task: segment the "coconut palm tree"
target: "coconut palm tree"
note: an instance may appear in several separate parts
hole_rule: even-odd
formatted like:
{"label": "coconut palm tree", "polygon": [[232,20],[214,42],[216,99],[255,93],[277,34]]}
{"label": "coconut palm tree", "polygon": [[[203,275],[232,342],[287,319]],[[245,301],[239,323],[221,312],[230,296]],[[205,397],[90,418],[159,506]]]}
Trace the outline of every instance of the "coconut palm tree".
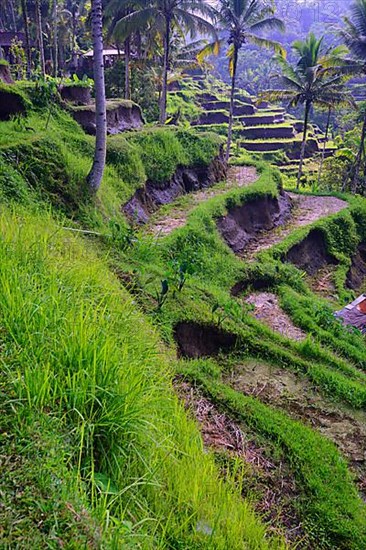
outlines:
{"label": "coconut palm tree", "polygon": [[[119,2],[118,4],[114,1],[110,1],[107,5],[105,12],[106,18],[106,22],[108,29],[108,38],[112,37],[119,41],[119,37],[118,32],[115,31],[116,23],[124,17],[126,17],[132,10],[132,6],[128,7],[123,5],[122,9]],[[130,75],[131,50],[132,34],[124,38],[124,50],[125,72],[125,87],[124,85],[125,93],[125,99],[129,100],[131,98]]]}
{"label": "coconut palm tree", "polygon": [[[232,138],[232,131],[234,111],[234,100],[238,58],[239,52],[245,44],[254,44],[261,47],[272,48],[278,53],[284,56],[285,52],[279,43],[266,39],[260,36],[261,32],[272,29],[284,30],[284,25],[282,21],[274,16],[274,10],[272,6],[264,0],[218,0],[218,20],[220,30],[225,31],[229,35],[227,40],[229,47],[227,54],[229,61],[229,68],[231,79],[230,107],[228,132],[226,152],[226,160],[228,161],[230,153],[230,149]],[[199,60],[212,53],[217,53],[223,41],[222,40],[214,44],[209,45],[203,49],[199,56]]]}
{"label": "coconut palm tree", "polygon": [[105,166],[106,152],[106,136],[107,132],[106,113],[106,103],[104,73],[103,47],[102,6],[102,0],[92,0],[91,5],[91,17],[94,55],[93,60],[95,91],[95,105],[96,127],[96,140],[93,164],[87,180],[91,192],[96,192],[100,186]]}
{"label": "coconut palm tree", "polygon": [[[338,30],[339,33],[354,59],[353,67],[355,72],[366,74],[366,0],[355,0],[351,6],[351,13],[350,18],[344,17],[344,27]],[[357,187],[360,173],[362,159],[365,151],[366,131],[366,110],[362,126],[360,144],[354,167],[351,185],[351,190],[355,191]]]}
{"label": "coconut palm tree", "polygon": [[41,4],[41,0],[35,0],[35,8],[36,24],[37,42],[39,50],[40,60],[40,67],[42,76],[44,79],[46,74],[45,67],[45,60],[44,45],[43,36],[42,21]]}
{"label": "coconut palm tree", "polygon": [[299,188],[303,168],[309,124],[309,117],[312,106],[316,104],[327,105],[332,104],[331,98],[337,95],[344,80],[341,70],[345,48],[341,46],[331,49],[323,50],[323,38],[317,39],[314,34],[310,33],[305,41],[296,41],[291,45],[298,57],[297,65],[293,66],[281,57],[277,58],[283,72],[280,77],[285,89],[269,90],[261,94],[262,98],[274,101],[288,100],[290,106],[295,107],[299,105],[304,105],[304,124],[297,181],[297,188]]}
{"label": "coconut palm tree", "polygon": [[193,37],[198,33],[216,33],[211,21],[216,13],[206,0],[165,0],[111,0],[108,10],[113,10],[113,6],[118,10],[127,9],[131,11],[115,24],[115,32],[122,41],[137,31],[142,29],[151,24],[161,36],[163,44],[163,73],[162,90],[160,102],[160,123],[164,124],[166,120],[166,113],[168,78],[168,73],[170,65],[170,53],[171,41],[174,30],[182,34],[188,33]]}
{"label": "coconut palm tree", "polygon": [[23,21],[25,37],[25,47],[27,63],[27,76],[28,80],[31,77],[32,63],[31,53],[30,40],[29,24],[27,3],[26,0],[21,0],[21,9]]}
{"label": "coconut palm tree", "polygon": [[329,132],[330,128],[331,116],[336,107],[350,107],[355,109],[357,108],[350,90],[346,88],[345,81],[341,82],[329,91],[329,94],[324,94],[323,98],[317,104],[322,105],[328,110],[325,133],[321,157],[318,174],[318,184],[320,183],[321,179],[325,156],[326,144],[328,140]]}

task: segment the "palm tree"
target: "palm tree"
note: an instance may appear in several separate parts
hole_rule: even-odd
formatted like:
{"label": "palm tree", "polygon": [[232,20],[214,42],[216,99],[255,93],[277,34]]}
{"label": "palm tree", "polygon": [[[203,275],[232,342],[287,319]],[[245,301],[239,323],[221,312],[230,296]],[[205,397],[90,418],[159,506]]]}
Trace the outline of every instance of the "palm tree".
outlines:
{"label": "palm tree", "polygon": [[43,38],[42,21],[41,4],[41,0],[35,0],[35,9],[36,23],[37,41],[39,50],[40,60],[40,65],[42,77],[45,78],[46,73],[45,68],[45,64],[44,43]]}
{"label": "palm tree", "polygon": [[[351,7],[351,18],[344,17],[345,26],[338,31],[344,42],[349,49],[354,59],[354,68],[355,72],[366,74],[366,0],[355,0]],[[365,113],[361,134],[361,139],[359,148],[354,167],[351,185],[351,191],[356,191],[358,183],[362,159],[365,150],[366,130],[366,110]]]}
{"label": "palm tree", "polygon": [[198,32],[215,34],[214,26],[208,21],[213,19],[215,12],[211,6],[204,0],[163,0],[110,0],[110,10],[114,6],[120,10],[124,8],[132,10],[115,24],[115,32],[122,41],[136,32],[144,28],[151,23],[163,39],[163,71],[162,90],[160,102],[160,123],[164,124],[166,120],[166,114],[168,79],[168,74],[170,63],[170,49],[172,36],[175,28],[181,34],[188,33],[194,37]]}
{"label": "palm tree", "polygon": [[341,70],[345,48],[341,46],[323,51],[323,38],[317,39],[314,34],[310,33],[305,41],[296,41],[291,45],[299,57],[295,68],[283,58],[278,58],[282,71],[281,80],[286,88],[279,90],[269,90],[261,94],[262,98],[274,101],[279,100],[288,100],[290,106],[295,107],[299,105],[304,105],[304,124],[299,166],[297,180],[297,188],[299,188],[305,155],[310,113],[313,104],[331,105],[341,91],[342,84],[344,80]]}
{"label": "palm tree", "polygon": [[107,132],[106,113],[106,106],[103,53],[102,0],[92,0],[91,5],[91,16],[94,54],[93,59],[95,90],[96,139],[93,164],[87,180],[90,190],[95,193],[99,189],[104,172],[106,155],[106,136]]}
{"label": "palm tree", "polygon": [[31,75],[32,65],[30,41],[29,22],[28,16],[27,1],[25,0],[21,0],[21,9],[23,21],[25,37],[25,45],[27,64],[27,78],[30,79]]}
{"label": "palm tree", "polygon": [[[230,107],[228,132],[226,152],[226,160],[228,161],[230,153],[230,149],[232,138],[232,131],[234,111],[234,99],[238,57],[240,49],[247,43],[272,49],[284,56],[285,52],[281,45],[276,42],[263,38],[257,34],[270,29],[284,30],[284,25],[282,21],[274,16],[274,9],[264,0],[219,0],[218,13],[219,26],[221,30],[228,32],[229,36],[227,41],[229,45],[227,55],[229,59],[229,67],[231,79]],[[200,61],[206,55],[217,52],[221,41],[217,43],[210,45],[203,49],[199,56]]]}
{"label": "palm tree", "polygon": [[[131,5],[128,7],[124,5],[122,9],[120,4],[112,0],[112,1],[108,3],[105,13],[107,17],[108,33],[108,37],[113,37],[119,41],[119,35],[116,31],[116,23],[133,11]],[[131,49],[132,33],[123,39],[124,44],[125,78],[124,77],[125,83],[124,87],[125,93],[125,99],[129,100],[131,98],[130,75]]]}
{"label": "palm tree", "polygon": [[321,179],[325,156],[326,142],[327,144],[330,128],[331,116],[335,108],[343,106],[348,107],[357,108],[351,93],[349,89],[346,88],[345,83],[341,81],[338,85],[334,86],[330,91],[328,95],[324,94],[322,101],[319,101],[319,104],[324,106],[328,110],[325,134],[318,174],[318,184],[320,183]]}

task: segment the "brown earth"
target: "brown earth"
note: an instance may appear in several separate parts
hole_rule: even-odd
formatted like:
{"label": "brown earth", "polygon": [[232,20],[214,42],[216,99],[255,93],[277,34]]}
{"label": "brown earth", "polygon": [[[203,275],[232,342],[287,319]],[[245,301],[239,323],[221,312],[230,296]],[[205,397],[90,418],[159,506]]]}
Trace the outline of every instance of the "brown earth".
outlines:
{"label": "brown earth", "polygon": [[60,86],[60,93],[61,97],[64,101],[72,103],[76,105],[89,105],[92,101],[90,88],[85,86],[78,86],[75,85],[71,86]]}
{"label": "brown earth", "polygon": [[13,116],[17,115],[21,115],[25,114],[26,109],[25,108],[24,103],[20,95],[16,93],[12,93],[9,86],[9,91],[4,89],[0,90],[0,120],[10,120]]}
{"label": "brown earth", "polygon": [[226,193],[230,188],[237,187],[243,187],[251,184],[258,178],[255,167],[240,166],[242,167],[230,167],[227,172],[226,185],[215,188],[210,188],[206,187],[199,191],[192,193],[189,205],[178,206],[169,212],[169,214],[163,214],[154,218],[149,229],[155,236],[164,236],[170,234],[172,231],[185,225],[189,213],[200,203],[208,200],[218,195]]}
{"label": "brown earth", "polygon": [[11,84],[14,82],[11,75],[10,68],[8,65],[4,65],[0,64],[0,83],[1,81],[4,82],[6,84]]}
{"label": "brown earth", "polygon": [[267,292],[262,292],[249,295],[245,298],[245,302],[253,306],[254,307],[253,314],[255,317],[270,327],[275,331],[291,339],[299,341],[306,339],[306,334],[300,329],[294,325],[290,317],[280,307],[278,298],[275,294]]}
{"label": "brown earth", "polygon": [[366,501],[366,414],[362,411],[355,412],[344,408],[339,408],[319,394],[308,379],[299,374],[295,374],[285,369],[261,363],[253,360],[241,365],[236,366],[226,378],[225,382],[236,390],[248,395],[255,396],[268,405],[276,407],[286,411],[290,416],[303,422],[321,433],[333,441],[348,460],[356,475],[357,486]]}
{"label": "brown earth", "polygon": [[312,229],[304,239],[289,249],[284,258],[285,261],[292,263],[312,277],[314,275],[321,269],[328,265],[337,264],[337,260],[328,253],[326,240],[324,232],[319,229]]}
{"label": "brown earth", "polygon": [[[223,159],[222,151],[208,166],[202,166],[189,168],[177,166],[178,167],[170,180],[162,184],[158,184],[148,181],[143,188],[138,189],[133,196],[123,207],[125,213],[131,221],[140,224],[146,223],[153,212],[163,206],[171,203],[177,198],[197,190],[211,186],[218,182],[226,178],[226,164]],[[173,228],[173,218],[166,219],[166,228]],[[158,223],[154,230],[154,233],[162,231],[161,225]]]}
{"label": "brown earth", "polygon": [[249,243],[255,240],[257,235],[262,232],[271,230],[281,225],[284,225],[291,215],[292,202],[288,194],[281,192],[278,197],[273,197],[269,195],[260,196],[239,206],[231,208],[225,216],[218,218],[217,225],[219,231],[228,245],[235,253],[240,254],[244,251]]}
{"label": "brown earth", "polygon": [[[179,378],[175,381],[174,385],[178,395],[187,409],[198,422],[204,445],[215,452],[219,457],[224,453],[228,458],[233,457],[241,460],[245,468],[243,484],[243,497],[252,501],[255,510],[269,526],[269,531],[277,535],[282,535],[290,544],[295,544],[298,549],[310,549],[301,522],[294,505],[299,494],[295,481],[287,464],[283,461],[268,456],[268,451],[258,444],[252,436],[245,432],[242,425],[235,422],[226,415],[220,412],[210,400],[203,396],[197,388]],[[222,475],[226,474],[225,465],[222,465]]]}
{"label": "brown earth", "polygon": [[[132,102],[120,100],[109,100],[107,103],[107,109],[106,113],[107,121],[107,132],[112,135],[120,133],[128,130],[139,129],[143,127],[144,122],[140,107]],[[95,104],[70,107],[70,113],[73,117],[82,127],[87,134],[95,135],[96,130],[95,115]]]}
{"label": "brown earth", "polygon": [[352,258],[352,263],[346,277],[346,284],[347,288],[354,290],[360,290],[364,283],[366,276],[366,244],[361,243],[359,246],[356,253]]}
{"label": "brown earth", "polygon": [[237,341],[236,335],[227,332],[216,326],[200,324],[194,322],[182,321],[177,324],[174,329],[174,338],[178,347],[178,355],[189,358],[196,358],[214,356],[218,355],[221,351],[228,352],[235,348]]}
{"label": "brown earth", "polygon": [[284,240],[295,228],[308,225],[320,219],[336,213],[342,210],[348,206],[347,202],[331,196],[309,196],[292,193],[288,193],[292,200],[294,207],[292,211],[292,216],[287,224],[269,233],[264,231],[259,235],[242,250],[241,255],[244,259],[252,260],[260,251],[268,249]]}

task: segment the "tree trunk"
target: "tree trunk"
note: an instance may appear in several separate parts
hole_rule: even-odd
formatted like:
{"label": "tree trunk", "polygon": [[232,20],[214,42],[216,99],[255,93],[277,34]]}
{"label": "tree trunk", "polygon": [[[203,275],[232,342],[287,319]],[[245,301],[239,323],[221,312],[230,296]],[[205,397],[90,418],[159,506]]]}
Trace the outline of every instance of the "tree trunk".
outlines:
{"label": "tree trunk", "polygon": [[102,0],[92,0],[91,5],[91,14],[94,56],[93,61],[95,89],[95,104],[96,126],[96,140],[93,164],[87,179],[90,191],[94,193],[99,189],[102,179],[105,165],[106,153],[106,136],[107,132],[106,115],[106,104],[104,74],[103,44],[102,21]]}
{"label": "tree trunk", "polygon": [[9,3],[12,20],[13,29],[15,33],[17,32],[17,28],[16,17],[15,13],[14,4],[13,0],[9,0]]}
{"label": "tree trunk", "polygon": [[325,156],[325,150],[329,132],[330,125],[330,121],[332,109],[331,105],[328,110],[327,124],[326,126],[325,139],[323,144],[321,160],[318,175],[318,185],[320,184],[322,172]]}
{"label": "tree trunk", "polygon": [[305,156],[306,148],[307,137],[308,123],[311,104],[311,102],[307,101],[306,101],[305,105],[304,126],[302,143],[301,148],[300,160],[298,173],[297,180],[297,184],[296,188],[299,189],[300,185],[300,181],[302,176],[302,172],[303,164]]}
{"label": "tree trunk", "polygon": [[228,133],[226,151],[225,158],[227,163],[230,155],[230,150],[232,138],[232,131],[234,112],[234,104],[235,86],[237,65],[238,55],[238,48],[234,45],[233,59],[232,72],[231,84],[230,103],[229,118]]}
{"label": "tree trunk", "polygon": [[169,62],[170,50],[170,18],[166,16],[166,26],[164,40],[164,60],[163,69],[162,90],[160,104],[160,116],[159,120],[160,124],[165,124],[166,120],[167,93],[168,81]]}
{"label": "tree trunk", "polygon": [[30,42],[29,25],[28,17],[27,2],[26,0],[21,0],[21,5],[23,21],[25,37],[25,47],[27,62],[27,78],[30,79],[31,75],[32,67]]}
{"label": "tree trunk", "polygon": [[131,98],[130,79],[130,49],[131,41],[129,36],[125,41],[124,43],[125,55],[125,99],[128,100]]}
{"label": "tree trunk", "polygon": [[53,52],[54,62],[53,66],[54,70],[54,76],[57,77],[58,75],[58,5],[57,0],[53,0],[53,19],[54,19],[53,23],[54,27],[53,32]]}
{"label": "tree trunk", "polygon": [[36,18],[37,40],[39,51],[40,59],[41,73],[44,79],[45,77],[45,65],[44,46],[43,42],[42,21],[41,8],[40,4],[40,0],[36,0],[35,4]]}
{"label": "tree trunk", "polygon": [[359,176],[361,165],[362,157],[364,153],[365,142],[366,136],[366,111],[364,117],[361,136],[361,141],[358,153],[356,159],[351,185],[351,192],[354,193],[356,192],[358,183]]}

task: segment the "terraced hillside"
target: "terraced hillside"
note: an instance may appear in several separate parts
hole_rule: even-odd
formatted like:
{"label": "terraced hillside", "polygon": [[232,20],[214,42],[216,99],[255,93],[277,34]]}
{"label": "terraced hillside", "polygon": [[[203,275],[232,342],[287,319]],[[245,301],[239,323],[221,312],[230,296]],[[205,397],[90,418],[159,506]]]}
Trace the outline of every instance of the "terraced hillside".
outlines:
{"label": "terraced hillside", "polygon": [[[296,168],[300,155],[303,127],[303,123],[287,113],[283,107],[275,106],[263,101],[258,103],[257,98],[252,97],[242,90],[237,90],[235,101],[233,134],[236,150],[242,149],[260,155],[264,155],[275,164],[279,164],[285,173],[292,174]],[[224,83],[212,83],[203,77],[196,77],[193,86],[191,77],[187,77],[181,84],[182,89],[170,93],[171,96],[179,96],[195,102],[198,108],[195,112],[192,123],[198,131],[213,131],[226,136],[229,119],[229,90]],[[337,148],[331,141],[326,139],[319,127],[310,126],[305,156],[309,161],[324,151],[325,158],[332,155]],[[192,89],[196,90],[193,98],[191,94]],[[308,171],[307,162],[304,168]]]}
{"label": "terraced hillside", "polygon": [[[366,356],[364,335],[343,326],[333,313],[363,289],[365,268],[362,255],[366,236],[366,200],[360,197],[294,194],[283,188],[280,172],[269,163],[252,160],[251,166],[224,166],[221,135],[192,129],[150,128],[108,138],[107,169],[98,197],[90,197],[83,186],[89,168],[93,142],[67,114],[56,108],[46,129],[45,112],[30,107],[23,126],[13,120],[0,123],[1,268],[0,273],[2,464],[1,544],[5,547],[27,547],[278,549],[284,548],[363,550],[366,546]],[[254,113],[237,116],[254,117],[262,111],[247,100]]]}

